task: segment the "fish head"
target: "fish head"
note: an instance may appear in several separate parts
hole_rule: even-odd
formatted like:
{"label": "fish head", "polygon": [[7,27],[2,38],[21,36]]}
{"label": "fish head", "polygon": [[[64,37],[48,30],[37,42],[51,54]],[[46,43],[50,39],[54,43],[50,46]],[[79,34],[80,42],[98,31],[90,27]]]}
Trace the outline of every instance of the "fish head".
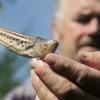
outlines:
{"label": "fish head", "polygon": [[46,41],[42,42],[44,43],[40,43],[39,49],[39,53],[40,53],[42,58],[44,58],[47,54],[52,53],[54,53],[56,50],[59,44],[57,41],[53,40],[50,40]]}

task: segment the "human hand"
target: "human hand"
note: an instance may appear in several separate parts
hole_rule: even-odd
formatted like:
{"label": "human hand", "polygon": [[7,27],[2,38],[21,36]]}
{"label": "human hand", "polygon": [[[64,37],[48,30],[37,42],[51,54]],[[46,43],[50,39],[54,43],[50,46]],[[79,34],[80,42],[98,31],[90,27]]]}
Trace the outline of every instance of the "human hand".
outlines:
{"label": "human hand", "polygon": [[83,51],[85,52],[82,51],[80,53],[79,51],[78,57],[82,63],[83,63],[89,66],[90,67],[94,68],[98,70],[100,70],[100,51],[91,52],[87,52]]}
{"label": "human hand", "polygon": [[44,60],[44,62],[40,60],[33,59],[32,62],[32,68],[35,69],[31,71],[32,75],[32,79],[33,86],[36,92],[40,99],[41,100],[67,100],[65,99],[72,100],[92,100],[99,100],[100,94],[99,92],[100,86],[99,87],[100,82],[100,73],[98,70],[91,68],[87,67],[89,66],[84,65],[72,60],[62,56],[60,56],[53,54],[49,54]]}

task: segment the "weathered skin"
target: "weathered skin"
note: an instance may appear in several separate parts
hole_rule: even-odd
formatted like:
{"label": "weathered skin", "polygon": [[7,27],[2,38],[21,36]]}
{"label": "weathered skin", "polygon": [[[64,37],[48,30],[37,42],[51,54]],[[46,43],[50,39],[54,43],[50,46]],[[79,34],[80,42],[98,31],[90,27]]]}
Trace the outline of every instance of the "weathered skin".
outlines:
{"label": "weathered skin", "polygon": [[12,51],[19,55],[31,58],[38,58],[42,59],[49,53],[55,52],[55,50],[56,50],[58,46],[58,42],[54,40],[49,40],[43,39],[39,37],[33,37],[22,35],[18,33],[6,30],[7,29],[0,28],[0,44]]}

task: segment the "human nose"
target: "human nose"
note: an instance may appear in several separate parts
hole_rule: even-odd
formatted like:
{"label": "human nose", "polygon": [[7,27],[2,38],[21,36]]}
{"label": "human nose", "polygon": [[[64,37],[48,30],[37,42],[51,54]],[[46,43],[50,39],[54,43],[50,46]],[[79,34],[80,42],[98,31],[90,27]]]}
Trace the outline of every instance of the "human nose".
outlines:
{"label": "human nose", "polygon": [[97,18],[93,18],[93,20],[92,18],[88,25],[86,25],[84,30],[85,32],[84,33],[88,35],[92,35],[91,36],[96,34],[99,33],[100,28],[99,30],[100,27],[99,22]]}

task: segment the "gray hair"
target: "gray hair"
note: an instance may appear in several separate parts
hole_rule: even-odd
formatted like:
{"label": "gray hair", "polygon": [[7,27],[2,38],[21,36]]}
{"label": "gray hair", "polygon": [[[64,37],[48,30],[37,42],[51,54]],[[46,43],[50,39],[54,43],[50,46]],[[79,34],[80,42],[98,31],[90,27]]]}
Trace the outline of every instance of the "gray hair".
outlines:
{"label": "gray hair", "polygon": [[64,0],[55,0],[55,10],[54,19],[58,21],[62,19],[64,17],[64,13],[62,12]]}

